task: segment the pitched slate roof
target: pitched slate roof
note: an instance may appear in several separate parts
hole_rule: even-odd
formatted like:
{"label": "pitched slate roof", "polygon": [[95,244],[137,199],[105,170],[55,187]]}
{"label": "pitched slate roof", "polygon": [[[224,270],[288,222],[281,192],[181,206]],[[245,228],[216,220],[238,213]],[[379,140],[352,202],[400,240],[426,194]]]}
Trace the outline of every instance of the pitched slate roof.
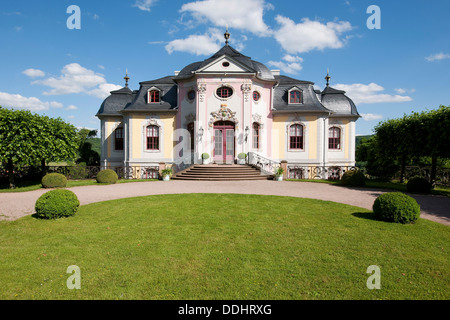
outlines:
{"label": "pitched slate roof", "polygon": [[355,104],[350,98],[345,95],[345,91],[335,89],[331,87],[327,86],[321,93],[321,101],[324,106],[333,111],[333,115],[350,115],[360,117]]}
{"label": "pitched slate roof", "polygon": [[[134,100],[124,108],[123,112],[136,111],[166,111],[175,110],[177,106],[177,86],[173,80],[174,76],[167,76],[162,78],[154,80],[142,82],[140,84],[140,88]],[[160,103],[147,103],[148,99],[148,90],[153,88],[157,88],[160,92]]]}
{"label": "pitched slate roof", "polygon": [[124,87],[118,90],[110,92],[112,94],[105,99],[100,108],[96,116],[102,115],[117,116],[121,116],[120,111],[124,109],[125,106],[133,101],[137,93],[138,92],[134,92],[127,87]]}
{"label": "pitched slate roof", "polygon": [[[294,79],[289,77],[280,75],[281,76],[274,76],[278,83],[274,90],[273,110],[275,113],[288,112],[311,112],[330,113],[331,111],[323,106],[318,99],[313,87],[314,83],[313,82]],[[299,104],[289,104],[288,91],[295,88],[302,90],[302,95],[303,103]]]}
{"label": "pitched slate roof", "polygon": [[269,69],[263,64],[259,62],[253,60],[249,57],[242,54],[235,49],[228,45],[226,45],[223,47],[211,57],[202,61],[196,62],[189,65],[182,69],[179,73],[174,79],[176,81],[181,80],[188,79],[194,76],[194,72],[199,70],[213,62],[217,59],[223,56],[226,56],[233,59],[247,68],[257,75],[258,78],[265,80],[274,80],[274,77]]}
{"label": "pitched slate roof", "polygon": [[[338,116],[360,116],[353,101],[345,95],[345,91],[338,90],[328,86],[322,91],[313,88],[314,82],[295,79],[287,76],[275,75],[263,64],[253,60],[249,57],[242,54],[230,46],[226,45],[209,58],[202,61],[191,63],[180,71],[177,76],[168,76],[154,80],[140,82],[140,90],[132,91],[127,87],[111,92],[110,96],[103,101],[97,115],[113,115],[120,116],[123,112],[146,111],[173,111],[177,109],[177,81],[191,78],[195,76],[195,72],[202,69],[221,57],[226,56],[240,64],[255,74],[260,79],[271,81],[275,84],[273,92],[273,113],[308,112],[331,114]],[[289,104],[288,96],[289,90],[297,88],[303,92],[301,104]],[[148,91],[153,88],[160,90],[160,103],[147,103],[148,97]]]}

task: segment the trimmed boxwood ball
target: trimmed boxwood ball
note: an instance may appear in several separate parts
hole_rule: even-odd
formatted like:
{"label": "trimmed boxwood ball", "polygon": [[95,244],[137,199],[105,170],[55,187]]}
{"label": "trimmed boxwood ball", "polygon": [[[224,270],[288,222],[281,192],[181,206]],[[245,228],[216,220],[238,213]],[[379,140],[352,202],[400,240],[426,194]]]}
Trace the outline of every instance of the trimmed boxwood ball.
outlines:
{"label": "trimmed boxwood ball", "polygon": [[66,187],[67,183],[67,178],[63,175],[59,173],[50,173],[48,174],[47,174],[42,178],[41,183],[44,188],[62,188]]}
{"label": "trimmed boxwood ball", "polygon": [[117,174],[114,170],[110,169],[106,169],[99,172],[96,177],[96,181],[99,183],[111,184],[115,184],[116,183],[118,179],[118,175]]}
{"label": "trimmed boxwood ball", "polygon": [[358,170],[349,170],[344,173],[341,179],[341,184],[345,186],[349,186],[360,187],[365,186],[365,180],[366,180],[365,176],[362,171]]}
{"label": "trimmed boxwood ball", "polygon": [[73,216],[77,211],[79,207],[80,203],[76,195],[72,191],[68,190],[61,189],[59,190],[53,190],[46,193],[39,197],[35,204],[35,209],[37,217],[44,219],[54,219]]}
{"label": "trimmed boxwood ball", "polygon": [[420,214],[420,207],[416,200],[409,196],[403,193],[399,192],[391,192],[380,195],[374,202],[373,206],[373,210],[375,217],[379,220],[383,221],[400,223],[405,224],[414,222],[419,218]]}
{"label": "trimmed boxwood ball", "polygon": [[407,191],[415,193],[428,193],[431,191],[432,187],[431,183],[429,182],[425,179],[421,177],[414,177],[410,179],[409,179],[407,183]]}

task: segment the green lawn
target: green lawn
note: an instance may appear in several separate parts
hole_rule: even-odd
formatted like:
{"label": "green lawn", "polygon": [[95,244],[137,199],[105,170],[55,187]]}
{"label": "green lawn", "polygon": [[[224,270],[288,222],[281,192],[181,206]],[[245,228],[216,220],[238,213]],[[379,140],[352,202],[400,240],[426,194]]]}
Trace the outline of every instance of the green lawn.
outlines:
{"label": "green lawn", "polygon": [[[74,217],[57,220],[39,220],[30,216],[12,222],[0,221],[0,299],[450,299],[449,270],[450,228],[421,218],[415,225],[402,225],[371,220],[370,211],[346,205],[316,200],[270,196],[216,194],[190,194],[186,195],[162,195],[116,200],[82,206]],[[371,264],[381,268],[381,290],[370,290],[365,286],[369,275],[365,272]],[[81,290],[70,290],[65,286],[69,275],[66,271],[69,265],[77,265],[81,270]]]}
{"label": "green lawn", "polygon": [[[40,181],[28,181],[30,182],[19,183],[16,188],[11,190],[8,186],[0,186],[0,193],[15,192],[26,192],[36,190],[43,188]],[[79,186],[102,185],[101,183],[97,183],[95,179],[88,179],[84,180],[67,180],[67,188],[75,187]],[[140,182],[157,181],[157,179],[119,179],[116,183],[125,183]]]}

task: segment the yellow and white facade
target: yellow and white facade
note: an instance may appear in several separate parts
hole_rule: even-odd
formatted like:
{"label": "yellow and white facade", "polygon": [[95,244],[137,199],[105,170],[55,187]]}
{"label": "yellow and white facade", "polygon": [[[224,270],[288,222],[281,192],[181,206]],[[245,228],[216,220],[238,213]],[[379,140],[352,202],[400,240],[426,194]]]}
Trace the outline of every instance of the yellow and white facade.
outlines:
{"label": "yellow and white facade", "polygon": [[286,161],[293,168],[344,166],[355,166],[355,122],[360,117],[353,102],[341,91],[333,89],[328,85],[329,77],[327,76],[327,86],[324,91],[315,90],[313,82],[294,79],[280,74],[278,70],[269,70],[266,66],[243,55],[228,45],[206,60],[192,63],[173,75],[151,81],[141,82],[139,90],[132,91],[128,86],[128,77],[126,87],[113,92],[103,103],[97,115],[101,122],[102,151],[101,162],[104,167],[123,167],[154,168],[171,165],[178,171],[196,163],[201,163],[206,153],[211,163],[232,163],[237,162],[239,154],[256,155],[274,162]]}

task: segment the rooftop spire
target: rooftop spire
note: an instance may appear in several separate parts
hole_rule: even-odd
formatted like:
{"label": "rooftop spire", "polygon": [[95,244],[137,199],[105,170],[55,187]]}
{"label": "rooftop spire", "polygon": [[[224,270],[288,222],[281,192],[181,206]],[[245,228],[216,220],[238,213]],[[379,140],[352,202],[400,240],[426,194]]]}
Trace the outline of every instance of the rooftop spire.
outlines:
{"label": "rooftop spire", "polygon": [[326,86],[328,87],[329,86],[329,82],[331,78],[331,76],[329,74],[329,69],[327,69],[327,76],[325,78],[326,82],[327,80]]}
{"label": "rooftop spire", "polygon": [[228,41],[230,37],[230,33],[228,31],[228,23],[226,26],[226,31],[224,35],[226,41],[225,42],[226,45],[228,45],[229,41]]}
{"label": "rooftop spire", "polygon": [[128,76],[128,72],[126,68],[126,76],[124,78],[125,82],[126,80],[125,86],[128,87],[128,82],[130,78]]}

